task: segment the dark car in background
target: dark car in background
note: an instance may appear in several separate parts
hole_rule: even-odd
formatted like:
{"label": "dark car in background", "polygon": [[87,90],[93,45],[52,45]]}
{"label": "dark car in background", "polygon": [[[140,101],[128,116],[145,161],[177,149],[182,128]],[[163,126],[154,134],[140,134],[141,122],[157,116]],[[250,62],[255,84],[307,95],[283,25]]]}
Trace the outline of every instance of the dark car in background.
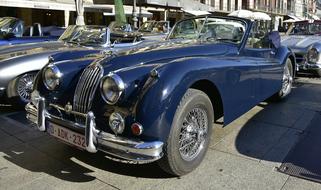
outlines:
{"label": "dark car in background", "polygon": [[321,77],[321,20],[307,20],[303,21],[298,21],[292,24],[288,30],[286,36],[282,36],[282,40],[281,41],[282,45],[287,46],[295,53],[297,65],[299,71],[309,72]]}
{"label": "dark car in background", "polygon": [[41,27],[40,23],[35,23],[31,26],[25,26],[23,21],[17,18],[11,17],[4,17],[0,18],[0,46],[5,45],[28,43],[36,42],[49,41],[57,40],[64,30],[63,28],[54,26],[46,27]]}
{"label": "dark car in background", "polygon": [[36,77],[30,103],[26,105],[27,117],[41,131],[46,131],[51,135],[75,147],[95,153],[99,150],[105,152],[107,158],[126,163],[146,163],[156,161],[166,172],[179,176],[192,171],[202,162],[208,148],[214,123],[222,120],[225,126],[262,101],[270,97],[282,99],[288,96],[291,91],[295,68],[295,57],[288,48],[280,45],[280,37],[278,32],[260,31],[257,35],[256,21],[233,17],[211,17],[201,16],[183,20],[177,23],[165,41],[116,52],[111,51],[100,57],[59,61],[54,54],[49,62]]}

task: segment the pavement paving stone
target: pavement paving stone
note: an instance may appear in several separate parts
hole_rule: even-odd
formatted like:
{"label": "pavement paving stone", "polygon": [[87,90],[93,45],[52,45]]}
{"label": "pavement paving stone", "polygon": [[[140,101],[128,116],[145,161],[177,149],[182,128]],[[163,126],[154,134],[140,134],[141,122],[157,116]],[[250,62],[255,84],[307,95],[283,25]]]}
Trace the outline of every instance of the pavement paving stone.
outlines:
{"label": "pavement paving stone", "polygon": [[164,172],[158,167],[157,163],[146,164],[140,165],[136,165],[121,163],[112,161],[104,157],[103,154],[97,155],[92,157],[82,158],[77,157],[70,159],[79,165],[67,169],[75,173],[85,173],[89,176],[94,177],[110,185],[118,188],[124,190],[148,189],[153,188],[158,185],[163,183],[167,180],[173,179],[173,177],[168,174]]}
{"label": "pavement paving stone", "polygon": [[220,142],[225,136],[233,131],[237,128],[239,128],[243,126],[248,120],[247,118],[243,117],[240,118],[234,121],[230,124],[224,127],[220,125],[216,125],[214,126],[213,133],[211,139],[210,146],[214,146]]}
{"label": "pavement paving stone", "polygon": [[319,95],[321,92],[320,84],[303,83],[299,83],[300,86],[297,87],[293,89],[293,91],[287,99],[287,103],[294,104],[299,106],[307,110],[321,111],[321,106],[320,101],[321,103],[321,98]]}
{"label": "pavement paving stone", "polygon": [[16,134],[25,132],[33,130],[33,129],[29,127],[25,127],[28,126],[19,122],[3,116],[0,116],[0,129],[4,131],[9,134],[14,135]]}
{"label": "pavement paving stone", "polygon": [[309,125],[315,116],[315,115],[319,113],[314,111],[309,110],[305,110],[305,111],[302,116],[301,118],[291,127],[300,131],[304,131],[305,130],[308,125],[309,127]]}
{"label": "pavement paving stone", "polygon": [[288,129],[286,132],[279,140],[263,157],[260,162],[266,165],[273,167],[279,167],[282,163],[285,158],[291,149],[291,148],[295,146],[296,143],[298,143],[302,134],[300,131],[292,129]]}
{"label": "pavement paving stone", "polygon": [[293,126],[300,117],[302,116],[305,111],[305,109],[299,106],[287,103],[287,100],[282,101],[284,102],[272,103],[268,104],[264,109],[250,119],[253,120],[268,123],[275,125],[289,127]]}
{"label": "pavement paving stone", "polygon": [[13,136],[12,136],[1,130],[0,131],[0,150],[2,150],[10,147],[15,145],[23,143],[22,141],[18,139]]}
{"label": "pavement paving stone", "polygon": [[[152,186],[162,181],[157,178],[167,178],[168,174],[164,173],[155,163],[143,165],[133,165],[114,162],[106,158],[104,153],[100,152],[93,154],[79,150],[62,143],[53,138],[48,136],[43,137],[30,142],[29,141],[30,146],[63,163],[69,167],[63,169],[76,178],[84,178],[86,177],[94,179],[96,178],[106,183],[121,189],[140,189],[141,185]],[[64,180],[68,180],[68,178]]]}
{"label": "pavement paving stone", "polygon": [[20,144],[4,149],[0,149],[0,168],[2,168],[0,171],[0,180],[1,188],[8,189],[20,187],[44,175],[45,174],[54,175],[55,171],[59,171],[65,167],[61,162],[50,157],[25,144]]}
{"label": "pavement paving stone", "polygon": [[[61,170],[60,174],[55,175],[59,177],[53,177],[49,175],[45,175],[19,187],[17,187],[17,189],[22,190],[34,190],[36,186],[38,190],[76,190],[74,189],[81,190],[117,190],[118,188],[112,186],[92,177],[87,177],[91,180],[83,179],[85,178],[74,174],[75,173],[69,173]],[[64,177],[60,177],[61,174]],[[67,177],[70,180],[66,180]]]}
{"label": "pavement paving stone", "polygon": [[321,184],[306,180],[294,177],[289,177],[289,178],[282,189],[280,190],[320,190],[321,188]]}
{"label": "pavement paving stone", "polygon": [[43,135],[47,135],[44,133],[39,131],[33,130],[32,131],[28,131],[16,134],[14,136],[20,140],[24,142],[28,142],[39,138],[45,136]]}
{"label": "pavement paving stone", "polygon": [[205,189],[234,190],[252,189],[269,190],[267,189],[275,190],[279,190],[287,180],[288,176],[275,171],[257,162],[237,156],[213,150],[209,150],[207,155],[201,166],[191,173],[178,179],[172,179],[160,184],[152,189],[174,189],[176,190]]}
{"label": "pavement paving stone", "polygon": [[263,158],[264,155],[274,146],[275,146],[278,141],[286,132],[288,128],[276,126],[270,124],[254,121],[252,121],[245,124],[242,128],[234,130],[233,132],[229,134],[219,143],[213,147],[213,149],[237,155],[251,159],[254,159],[258,161]]}

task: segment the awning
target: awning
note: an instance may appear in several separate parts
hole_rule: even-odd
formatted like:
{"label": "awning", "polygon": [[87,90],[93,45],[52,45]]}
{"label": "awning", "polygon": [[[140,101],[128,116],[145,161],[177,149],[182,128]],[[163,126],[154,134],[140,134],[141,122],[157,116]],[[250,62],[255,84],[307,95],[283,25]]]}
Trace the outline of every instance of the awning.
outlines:
{"label": "awning", "polygon": [[197,11],[193,10],[182,10],[185,12],[192,15],[197,16],[203,15],[207,15],[212,14],[206,11],[205,11],[195,10]]}
{"label": "awning", "polygon": [[[146,10],[142,8],[137,7],[136,9],[137,13],[137,16],[146,17],[151,17],[154,15],[150,12],[149,12]],[[112,9],[112,11],[110,12],[104,12],[103,15],[106,16],[115,16],[115,9],[114,5],[105,5]],[[124,6],[125,15],[130,16],[133,14],[133,7],[131,6]]]}
{"label": "awning", "polygon": [[[69,1],[73,3],[60,3],[55,0],[40,0],[36,1],[20,0],[1,0],[0,2],[0,6],[9,7],[29,8],[36,9],[58,10],[67,11],[76,11],[76,9],[74,1]],[[110,8],[106,6],[101,7],[103,6],[87,3],[84,4],[85,10],[85,12],[92,11],[96,11],[100,10],[100,12],[111,12]]]}
{"label": "awning", "polygon": [[305,20],[301,18],[293,15],[286,15],[295,21],[298,21]]}

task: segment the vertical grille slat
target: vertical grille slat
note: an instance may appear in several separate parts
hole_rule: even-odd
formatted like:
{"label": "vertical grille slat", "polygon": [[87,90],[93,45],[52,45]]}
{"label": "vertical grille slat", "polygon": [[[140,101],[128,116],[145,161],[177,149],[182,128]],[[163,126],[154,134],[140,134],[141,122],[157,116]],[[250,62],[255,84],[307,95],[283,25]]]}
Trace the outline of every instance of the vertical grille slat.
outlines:
{"label": "vertical grille slat", "polygon": [[[87,113],[91,108],[92,103],[91,100],[92,99],[97,88],[99,83],[99,79],[103,76],[103,68],[98,64],[94,65],[92,65],[86,68],[81,75],[81,76],[76,87],[73,104],[73,110],[79,112],[83,113]],[[85,123],[85,119],[77,116],[75,116],[75,121],[78,123],[83,124]]]}

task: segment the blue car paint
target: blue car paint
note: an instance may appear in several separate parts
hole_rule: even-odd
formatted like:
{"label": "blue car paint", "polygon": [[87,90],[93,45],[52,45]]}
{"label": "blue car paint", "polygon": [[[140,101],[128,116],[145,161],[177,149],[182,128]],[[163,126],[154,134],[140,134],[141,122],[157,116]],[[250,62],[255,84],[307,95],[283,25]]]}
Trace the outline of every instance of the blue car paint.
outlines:
{"label": "blue car paint", "polygon": [[[243,43],[238,46],[226,43],[206,44],[198,42],[190,44],[172,44],[168,45],[156,44],[157,48],[153,47],[141,50],[136,49],[113,55],[109,55],[104,58],[98,58],[94,61],[100,61],[104,67],[104,76],[113,71],[121,76],[126,85],[126,90],[118,103],[114,106],[107,105],[102,99],[99,88],[96,92],[93,102],[92,110],[95,114],[98,128],[110,132],[105,114],[107,110],[127,110],[127,126],[134,121],[140,122],[144,127],[144,132],[141,137],[144,140],[156,140],[166,141],[168,136],[177,106],[188,88],[199,81],[206,81],[215,86],[221,96],[216,99],[223,102],[224,124],[226,125],[262,101],[279,91],[282,85],[282,75],[286,59],[293,56],[292,52],[287,48],[283,47],[276,49],[250,49],[245,47],[245,39]],[[81,73],[91,59],[85,60],[73,60],[55,63],[63,72],[62,85],[53,93],[44,88],[41,75],[37,77],[36,89],[48,100],[61,105],[72,102],[74,90]],[[245,37],[247,38],[252,22],[246,20],[248,26]],[[159,77],[151,77],[150,72],[155,69],[158,73]],[[124,135],[130,135],[128,126]],[[76,70],[74,65],[81,65]]]}

